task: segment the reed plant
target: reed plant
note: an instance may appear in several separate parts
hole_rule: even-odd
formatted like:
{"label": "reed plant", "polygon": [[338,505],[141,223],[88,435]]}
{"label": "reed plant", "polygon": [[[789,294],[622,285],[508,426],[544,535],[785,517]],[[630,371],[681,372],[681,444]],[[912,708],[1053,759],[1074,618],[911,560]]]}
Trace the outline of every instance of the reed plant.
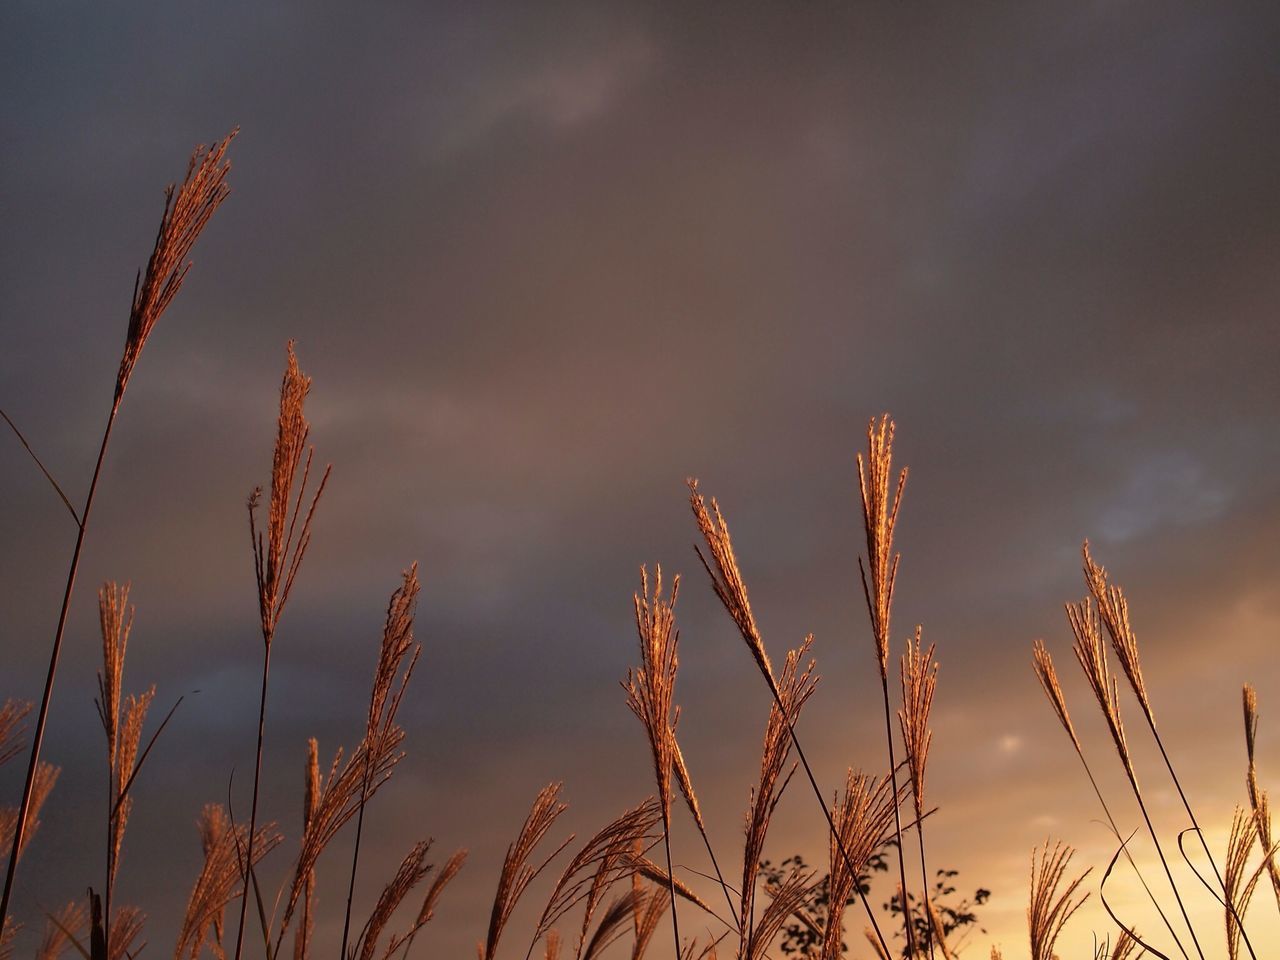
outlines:
{"label": "reed plant", "polygon": [[[884,766],[871,772],[847,769],[840,790],[824,790],[801,742],[800,720],[820,686],[811,633],[780,655],[766,646],[721,506],[687,481],[699,560],[766,688],[759,766],[747,787],[740,870],[727,880],[680,743],[678,577],[641,567],[640,588],[630,599],[640,659],[622,683],[626,705],[641,723],[654,789],[582,841],[557,834],[568,806],[558,781],[539,790],[500,865],[478,960],[498,960],[514,936],[529,960],[597,960],[628,936],[631,960],[645,959],[669,910],[675,960],[715,960],[722,950],[740,960],[770,960],[786,923],[801,923],[813,933],[813,960],[838,960],[853,953],[844,941],[849,905],[862,904],[866,947],[882,960],[954,960],[961,951],[931,893],[926,836],[934,812],[927,786],[940,660],[919,625],[908,635],[891,684],[894,596],[901,559],[894,542],[908,470],[894,468],[895,422],[886,414],[871,420],[855,467],[866,552],[857,559],[879,691],[871,707],[883,716]],[[407,754],[399,715],[424,649],[414,636],[421,586],[416,563],[403,571],[390,596],[375,647],[369,699],[354,747],[336,749],[326,767],[315,738],[300,749],[302,801],[291,860],[274,861],[287,833],[266,811],[262,793],[272,652],[308,549],[331,468],[316,468],[305,404],[312,384],[289,341],[279,395],[269,481],[246,500],[261,654],[251,796],[245,821],[234,815],[234,793],[199,810],[195,826],[202,856],[175,938],[173,960],[241,960],[247,951],[269,960],[308,960],[317,949],[319,869],[341,834],[351,827],[338,960],[406,960],[468,858],[461,848],[437,864],[431,837],[413,836],[393,875],[371,888],[369,912],[357,916],[357,890],[366,887],[360,853],[378,819],[366,814]],[[1095,960],[1131,960],[1140,955],[1207,959],[1208,939],[1194,924],[1166,852],[1174,847],[1151,816],[1122,712],[1123,677],[1188,823],[1175,842],[1192,869],[1187,843],[1200,847],[1210,868],[1202,886],[1221,905],[1224,956],[1260,958],[1245,920],[1258,889],[1269,885],[1280,908],[1280,874],[1268,798],[1257,761],[1258,696],[1244,687],[1245,801],[1236,810],[1226,850],[1215,859],[1158,722],[1126,596],[1084,544],[1085,598],[1066,606],[1074,652],[1165,876],[1153,889],[1130,850],[1133,834],[1101,787],[1048,647],[1037,640],[1032,655],[1034,672],[1093,789],[1117,846],[1096,890],[1116,929],[1094,949]],[[35,716],[21,803],[0,810],[0,840],[9,840],[0,932],[0,960],[9,960],[19,925],[8,912],[20,860],[40,827],[42,808],[60,773],[40,756],[76,576],[111,432],[143,348],[186,278],[192,247],[227,194],[229,136],[211,149],[197,148],[181,186],[169,188],[154,250],[137,280],[112,402],[87,495],[78,511],[11,420],[5,417],[78,526],[44,688]],[[105,741],[105,863],[100,888],[47,913],[35,956],[55,960],[73,948],[89,960],[134,960],[145,944],[146,918],[139,906],[114,902],[139,775],[174,711],[149,724],[156,687],[125,694],[125,668],[134,618],[129,585],[107,582],[97,596],[102,655],[95,702]],[[1031,851],[1026,956],[1053,960],[1063,929],[1091,895],[1066,843],[1049,840]],[[764,870],[772,823],[795,774],[802,770],[822,816],[812,818],[829,867],[825,882],[795,859],[776,872]],[[1105,887],[1123,856],[1164,925],[1150,938],[1113,911]],[[891,855],[898,870],[890,902],[900,908],[903,929],[887,933],[867,896],[866,870]],[[8,700],[0,709],[0,765],[21,756],[29,704]],[[710,873],[681,865],[673,827],[682,806],[697,833]],[[508,932],[535,885],[546,888],[525,935]],[[238,902],[235,938],[231,945],[226,914]],[[704,898],[697,877],[719,889]],[[825,917],[814,909],[825,895]]]}

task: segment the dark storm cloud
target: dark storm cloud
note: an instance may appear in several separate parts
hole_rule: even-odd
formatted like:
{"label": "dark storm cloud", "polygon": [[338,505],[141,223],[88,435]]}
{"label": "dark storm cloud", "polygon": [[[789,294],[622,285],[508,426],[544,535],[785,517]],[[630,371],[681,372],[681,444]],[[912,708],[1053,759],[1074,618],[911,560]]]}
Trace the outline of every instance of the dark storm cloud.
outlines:
{"label": "dark storm cloud", "polygon": [[[1077,545],[1086,535],[1127,585],[1173,690],[1206,658],[1205,631],[1229,632],[1239,668],[1213,688],[1227,706],[1241,676],[1277,680],[1262,639],[1276,628],[1278,245],[1277,18],[1261,7],[1098,4],[1071,8],[743,7],[259,4],[119,10],[26,3],[1,13],[6,231],[0,241],[3,401],[69,487],[81,489],[118,354],[132,274],[145,257],[164,183],[180,172],[186,149],[238,125],[232,197],[201,242],[189,284],[149,345],[125,405],[91,539],[48,751],[68,768],[29,871],[24,907],[82,886],[83,844],[94,844],[93,629],[91,585],[131,577],[139,612],[126,683],[158,682],[162,700],[195,689],[140,793],[122,881],[153,915],[153,948],[163,950],[198,848],[189,822],[248,768],[257,652],[242,497],[266,476],[284,339],[298,337],[319,456],[336,464],[309,558],[282,630],[273,703],[268,808],[293,830],[304,737],[318,734],[324,752],[355,737],[385,597],[408,561],[422,561],[424,664],[408,714],[410,760],[385,805],[368,872],[384,871],[418,833],[475,849],[439,943],[462,950],[481,927],[500,852],[540,783],[564,776],[584,829],[647,790],[642,744],[614,684],[632,658],[627,602],[641,560],[686,571],[682,731],[731,846],[765,707],[750,668],[698,577],[681,479],[694,472],[724,504],[773,647],[814,631],[825,680],[812,719],[831,784],[845,763],[878,764],[874,743],[833,733],[858,730],[871,667],[858,604],[855,455],[868,415],[892,409],[912,472],[902,527],[901,631],[922,620],[944,659],[937,792],[960,837],[1006,822],[1006,833],[941,850],[977,882],[1021,881],[1025,851],[1055,815],[1065,836],[1080,828],[1040,750],[1060,748],[1025,664],[1031,635],[1064,643],[1060,602],[1079,593]],[[67,519],[14,443],[1,444],[6,693],[35,692],[70,539]],[[781,843],[822,848],[802,812]],[[1018,922],[1022,889],[1014,887],[999,918]]]}

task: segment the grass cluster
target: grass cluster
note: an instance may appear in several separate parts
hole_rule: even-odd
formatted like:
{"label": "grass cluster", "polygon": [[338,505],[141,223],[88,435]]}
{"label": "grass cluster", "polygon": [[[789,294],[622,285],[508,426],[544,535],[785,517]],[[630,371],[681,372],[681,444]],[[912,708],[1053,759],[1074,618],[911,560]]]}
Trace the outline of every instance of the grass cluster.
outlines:
{"label": "grass cluster", "polygon": [[[654,792],[582,843],[555,830],[566,807],[556,782],[539,792],[499,869],[489,923],[477,948],[480,960],[509,956],[595,960],[611,949],[642,960],[669,916],[672,953],[682,960],[701,960],[731,953],[739,960],[774,957],[783,927],[798,923],[809,929],[814,960],[860,955],[949,960],[966,947],[952,938],[930,895],[928,765],[939,663],[917,625],[895,654],[893,603],[900,562],[893,541],[908,475],[893,465],[894,424],[887,415],[871,421],[857,469],[866,542],[859,564],[883,721],[884,757],[879,770],[848,771],[838,789],[818,781],[797,730],[819,681],[809,637],[779,657],[762,635],[722,508],[689,480],[689,500],[704,573],[756,666],[769,700],[758,776],[747,799],[740,861],[717,854],[679,739],[677,602],[681,579],[643,570],[633,606],[639,662],[621,684],[650,748]],[[316,467],[304,406],[312,382],[301,370],[291,342],[287,349],[269,482],[247,497],[248,528],[262,640],[261,681],[252,791],[246,811],[215,801],[198,813],[203,865],[194,880],[173,950],[174,960],[309,957],[316,951],[317,870],[345,870],[347,900],[323,908],[344,911],[339,960],[406,960],[467,856],[463,849],[438,859],[430,838],[414,838],[366,917],[352,917],[366,811],[404,759],[405,732],[397,720],[422,649],[413,637],[419,579],[411,565],[391,593],[373,666],[363,735],[323,767],[315,739],[304,747],[303,815],[291,838],[259,803],[273,646],[308,550],[330,469]],[[1146,876],[1132,852],[1136,833],[1094,775],[1099,760],[1077,732],[1051,652],[1038,640],[1032,651],[1033,668],[1098,800],[1116,844],[1096,891],[1115,926],[1097,937],[1097,958],[1267,957],[1266,945],[1251,941],[1245,915],[1259,886],[1269,887],[1280,909],[1280,875],[1268,803],[1256,764],[1257,696],[1247,685],[1243,697],[1248,768],[1226,851],[1212,852],[1158,725],[1125,595],[1084,544],[1085,598],[1066,607],[1077,660],[1103,720],[1161,874]],[[39,707],[8,700],[0,710],[0,764],[26,756],[27,770],[18,805],[0,810],[0,839],[6,846],[0,960],[9,960],[21,922],[8,911],[24,852],[35,837],[59,771],[40,756],[65,630],[99,477],[130,377],[154,328],[184,283],[192,247],[226,196],[230,136],[211,148],[197,148],[182,184],[169,188],[154,248],[137,282],[122,356],[94,473],[79,510],[38,461],[78,528]],[[52,960],[73,949],[89,960],[133,960],[144,946],[145,915],[114,897],[132,811],[131,790],[177,705],[155,722],[155,687],[125,694],[124,673],[133,615],[128,586],[107,582],[98,592],[102,654],[96,702],[105,742],[106,778],[101,872],[85,896],[45,915],[35,955]],[[1052,960],[1057,939],[1088,896],[1088,871],[1074,873],[1072,848],[1048,840],[1031,854],[1026,956]],[[829,843],[825,879],[800,863],[761,875],[773,813],[798,773]],[[1181,805],[1186,827],[1170,838],[1155,827],[1121,711],[1126,687]],[[686,815],[699,835],[714,896],[703,897],[673,866],[672,823]],[[1143,931],[1112,909],[1106,892],[1118,867],[1136,877],[1160,925]],[[875,908],[867,896],[868,865],[889,856],[897,914]],[[509,931],[516,910],[539,880],[546,900],[530,930]],[[1193,925],[1187,899],[1211,896],[1221,907],[1217,932]],[[354,835],[350,864],[330,864],[324,855],[344,829]],[[1175,853],[1201,882],[1195,891],[1175,879]],[[294,851],[286,867],[273,854],[286,845]],[[824,910],[813,909],[821,887]]]}

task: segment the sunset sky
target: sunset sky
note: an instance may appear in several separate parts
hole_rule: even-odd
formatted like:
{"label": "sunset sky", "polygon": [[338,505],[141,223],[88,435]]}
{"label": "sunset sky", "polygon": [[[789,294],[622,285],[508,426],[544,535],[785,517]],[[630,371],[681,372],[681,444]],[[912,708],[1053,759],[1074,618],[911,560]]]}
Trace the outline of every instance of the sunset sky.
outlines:
{"label": "sunset sky", "polygon": [[[885,768],[878,676],[856,567],[863,539],[855,462],[870,417],[889,410],[898,424],[897,460],[911,469],[900,520],[895,644],[920,623],[942,662],[930,757],[931,861],[994,893],[965,958],[1024,957],[1029,850],[1048,836],[1074,844],[1094,895],[1063,936],[1063,956],[1083,956],[1111,928],[1095,892],[1112,850],[1091,791],[1030,670],[1031,641],[1042,636],[1057,658],[1074,715],[1123,826],[1140,826],[1070,650],[1062,602],[1082,597],[1081,540],[1128,591],[1156,713],[1219,857],[1234,804],[1245,802],[1240,683],[1258,686],[1262,783],[1280,792],[1280,6],[1264,3],[1180,4],[1118,1],[1064,4],[109,4],[17,2],[0,9],[0,203],[0,402],[77,502],[88,482],[119,359],[135,274],[151,250],[165,183],[181,177],[190,149],[236,127],[230,197],[195,250],[193,273],[141,357],[117,425],[80,577],[44,755],[65,768],[21,873],[16,913],[28,919],[101,883],[105,751],[93,704],[101,648],[93,591],[104,579],[131,580],[137,611],[124,688],[157,687],[157,713],[187,695],[139,781],[117,896],[149,914],[147,958],[167,957],[201,855],[194,824],[202,803],[226,799],[232,770],[238,815],[249,808],[261,649],[244,499],[270,472],[276,396],[289,337],[314,384],[308,406],[317,458],[335,466],[274,652],[262,815],[280,822],[287,842],[262,868],[272,885],[288,871],[298,835],[306,737],[319,737],[322,758],[359,738],[387,597],[415,559],[424,575],[417,633],[426,650],[402,714],[408,757],[371,807],[355,910],[360,918],[415,839],[472,851],[416,955],[465,957],[484,933],[502,854],[542,785],[564,780],[568,829],[585,835],[653,791],[647,745],[617,683],[637,659],[630,601],[643,562],[681,573],[680,737],[722,862],[735,874],[769,696],[698,564],[684,478],[695,475],[726,511],[768,647],[777,659],[810,631],[822,681],[799,730],[829,792],[849,767]],[[75,526],[14,438],[0,435],[0,697],[38,699]],[[767,854],[824,859],[826,836],[812,797],[797,780],[781,806]],[[320,955],[337,952],[349,839],[322,860]],[[1155,812],[1171,835],[1182,821],[1126,691],[1130,732]],[[680,821],[675,859],[705,871],[701,841]],[[1263,883],[1252,916],[1280,943],[1280,921]],[[515,919],[502,954],[520,960],[532,919]],[[1222,951],[1219,912],[1198,893],[1214,956]],[[17,762],[0,772],[6,802],[21,789]],[[851,957],[868,957],[855,912]],[[1130,903],[1132,882],[1116,878],[1115,902]]]}

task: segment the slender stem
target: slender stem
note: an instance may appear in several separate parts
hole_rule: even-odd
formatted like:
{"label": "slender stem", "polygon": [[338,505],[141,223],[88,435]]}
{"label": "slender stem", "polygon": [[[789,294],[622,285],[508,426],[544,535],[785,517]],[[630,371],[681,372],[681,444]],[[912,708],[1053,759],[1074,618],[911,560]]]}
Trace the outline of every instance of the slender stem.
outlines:
{"label": "slender stem", "polygon": [[1152,839],[1181,913],[1190,933],[1193,944],[1199,957],[1204,960],[1204,954],[1183,903],[1152,822],[1149,817],[1145,802],[1141,794],[1136,778],[1132,772],[1127,770],[1129,780],[1150,835]]}
{"label": "slender stem", "polygon": [[678,924],[676,898],[675,881],[673,873],[670,845],[670,829],[669,802],[664,802],[662,811],[663,819],[663,837],[671,902],[671,912],[675,949],[675,960],[681,960],[681,941]]}
{"label": "slender stem", "polygon": [[1087,761],[1078,745],[1076,751],[1114,835],[1121,841],[1124,854],[1164,924],[1184,958],[1189,958],[1172,925],[1133,859],[1128,847],[1124,841]]}
{"label": "slender stem", "polygon": [[364,809],[368,798],[368,789],[372,748],[366,736],[365,749],[366,754],[363,773],[360,803],[358,808],[356,832],[344,921],[343,934],[339,960],[346,959],[355,882],[361,842]]}
{"label": "slender stem", "polygon": [[0,898],[0,926],[7,917],[11,898],[15,883],[19,854],[25,833],[35,779],[70,606],[89,519],[110,437],[123,395],[122,391],[117,390],[106,425],[86,499],[68,572],[63,599],[51,651],[48,671],[33,737],[30,758],[12,841],[3,894]]}
{"label": "slender stem", "polygon": [[1241,918],[1227,893],[1225,883],[1211,852],[1206,839],[1183,789],[1162,741],[1150,712],[1143,710],[1149,726],[1171,778],[1213,870],[1216,879],[1224,894],[1224,903],[1236,923],[1251,957],[1257,957],[1250,941]]}
{"label": "slender stem", "polygon": [[713,866],[718,881],[726,900],[729,917],[734,916],[734,909],[727,884],[722,873],[707,834],[700,824],[695,823],[703,840]]}
{"label": "slender stem", "polygon": [[112,880],[114,856],[114,825],[117,812],[115,793],[115,771],[114,766],[109,764],[108,771],[108,786],[107,795],[108,803],[106,865],[106,876],[104,886],[104,911],[107,919],[104,928],[105,955],[110,957],[109,946],[111,907]]}
{"label": "slender stem", "polygon": [[[765,679],[787,729],[792,743],[828,825],[832,837],[849,871],[855,878],[855,888],[877,939],[886,956],[892,956],[886,940],[880,929],[873,910],[860,883],[856,882],[859,872],[854,866],[852,859],[834,823],[833,818],[800,743],[791,720],[784,706],[775,680],[769,674],[764,674]],[[895,780],[894,796],[895,810],[898,799]]]}
{"label": "slender stem", "polygon": [[923,812],[920,798],[916,797],[916,828],[919,844],[919,855],[925,913],[926,928],[928,932],[926,942],[931,960],[934,956],[934,938],[933,917],[929,892],[929,885],[924,844],[923,827]]}
{"label": "slender stem", "polygon": [[246,913],[249,896],[249,884],[253,866],[253,851],[254,847],[262,760],[269,670],[272,643],[269,636],[265,642],[257,737],[254,784],[252,796],[251,813],[245,854],[243,887],[235,953],[235,960],[241,960]]}
{"label": "slender stem", "polygon": [[896,776],[897,768],[894,746],[887,681],[887,677],[882,670],[882,685],[885,725],[890,765],[891,782],[894,793],[894,814],[901,882],[901,896],[908,951],[908,957],[914,957],[916,952],[913,927],[908,903],[902,828],[898,799]]}

